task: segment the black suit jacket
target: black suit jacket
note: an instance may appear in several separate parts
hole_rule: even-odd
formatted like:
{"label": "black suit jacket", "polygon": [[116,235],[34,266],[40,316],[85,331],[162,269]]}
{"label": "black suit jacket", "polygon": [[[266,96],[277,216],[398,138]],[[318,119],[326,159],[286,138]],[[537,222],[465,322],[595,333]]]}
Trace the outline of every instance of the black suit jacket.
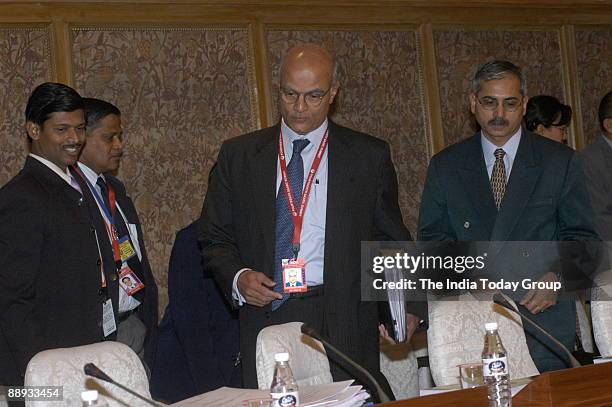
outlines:
{"label": "black suit jacket", "polygon": [[[328,165],[328,190],[326,216],[324,261],[324,316],[331,342],[373,372],[379,372],[378,331],[378,313],[376,302],[361,302],[360,281],[360,242],[376,240],[410,241],[410,235],[403,223],[398,203],[396,174],[392,163],[388,144],[381,140],[340,126],[329,121]],[[222,145],[217,163],[212,172],[202,213],[201,241],[204,267],[213,273],[226,297],[231,302],[232,279],[242,267],[260,271],[273,278],[274,270],[273,264],[275,243],[275,207],[279,125],[228,140]],[[266,324],[265,313],[270,309],[244,305],[240,311],[241,349],[244,357],[254,357],[256,333]],[[247,333],[252,340],[244,341]]]}
{"label": "black suit jacket", "polygon": [[[486,262],[497,281],[501,278],[520,281],[524,278],[537,279],[548,271],[560,271],[559,262],[568,246],[559,246],[556,241],[570,241],[599,240],[593,228],[593,216],[583,178],[582,162],[573,149],[523,130],[522,135],[499,212],[495,206],[482,149],[480,133],[445,149],[433,157],[430,163],[421,203],[418,234],[418,241],[491,241],[480,248],[478,255],[487,252],[488,257]],[[573,317],[564,316],[563,324],[567,324],[567,329],[573,329]],[[523,288],[512,294],[518,300],[527,292]],[[546,319],[549,312],[534,317]],[[529,243],[513,243],[521,241]]]}
{"label": "black suit jacket", "polygon": [[581,153],[584,159],[585,167],[586,179],[596,219],[595,227],[603,241],[612,242],[612,149],[602,134],[596,141],[585,148]]}
{"label": "black suit jacket", "polygon": [[114,188],[116,195],[116,199],[129,224],[133,224],[136,228],[138,241],[142,257],[140,261],[141,267],[138,276],[145,285],[144,293],[139,296],[139,301],[141,301],[137,314],[147,328],[147,335],[145,339],[145,356],[148,366],[152,366],[155,353],[158,317],[158,289],[151,268],[148,258],[141,224],[135,207],[131,198],[127,195],[125,187],[121,181],[109,174],[105,174],[106,181]]}
{"label": "black suit jacket", "polygon": [[495,206],[481,146],[480,132],[466,140],[445,149],[433,157],[430,163],[421,203],[418,234],[420,240],[495,241],[545,241],[598,239],[592,224],[593,217],[583,179],[582,162],[572,149],[523,130],[521,139],[499,212]]}
{"label": "black suit jacket", "polygon": [[[93,223],[86,203],[81,195],[50,169],[32,157],[28,157],[23,170],[0,190],[0,327],[4,340],[0,340],[0,384],[13,384],[22,382],[27,363],[37,352],[50,348],[80,346],[103,340],[103,332],[101,327],[103,298],[99,293],[101,285],[100,260]],[[105,270],[108,282],[110,274]]]}
{"label": "black suit jacket", "polygon": [[165,401],[176,402],[223,386],[241,387],[242,381],[240,365],[235,366],[235,359],[239,350],[239,330],[237,313],[232,311],[222,295],[211,275],[202,269],[202,258],[197,238],[198,228],[195,222],[177,233],[170,259],[168,278],[169,303],[159,328],[157,352],[151,378],[151,392],[153,396]]}

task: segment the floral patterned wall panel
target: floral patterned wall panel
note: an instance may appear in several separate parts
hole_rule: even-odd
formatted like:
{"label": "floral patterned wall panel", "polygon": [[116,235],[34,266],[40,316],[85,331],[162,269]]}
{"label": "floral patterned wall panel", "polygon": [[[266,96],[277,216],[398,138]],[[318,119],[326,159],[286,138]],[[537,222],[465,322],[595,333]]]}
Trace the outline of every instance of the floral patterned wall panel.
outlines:
{"label": "floral patterned wall panel", "polygon": [[289,47],[300,42],[310,42],[321,43],[337,55],[338,67],[338,77],[341,88],[335,103],[332,118],[340,124],[384,139],[391,144],[393,159],[398,175],[400,200],[405,222],[413,233],[416,229],[420,197],[431,150],[430,136],[427,131],[419,56],[419,45],[415,31],[304,31],[268,30],[267,38],[269,74],[271,79],[274,121],[278,119],[278,89],[280,57]]}
{"label": "floral patterned wall panel", "polygon": [[77,89],[85,96],[101,98],[113,102],[121,109],[124,132],[124,156],[119,175],[136,205],[144,228],[146,243],[153,270],[160,289],[160,309],[167,304],[167,271],[171,248],[177,231],[199,217],[210,171],[222,142],[226,139],[256,129],[258,125],[254,87],[251,40],[247,28],[103,28],[80,28],[72,29],[72,51],[74,82]]}
{"label": "floral patterned wall panel", "polygon": [[0,164],[0,186],[3,185],[21,169],[28,151],[27,137],[23,126],[25,122],[24,114],[28,96],[36,86],[53,78],[54,72],[50,47],[50,33],[47,28],[27,27],[0,27]]}
{"label": "floral patterned wall panel", "polygon": [[591,144],[601,132],[597,114],[600,101],[607,92],[612,91],[612,25],[598,29],[575,29],[575,40],[577,56],[577,63],[583,125],[585,144]]}
{"label": "floral patterned wall panel", "polygon": [[564,100],[561,55],[558,30],[516,31],[512,30],[500,31],[470,31],[454,28],[452,29],[434,29],[434,37],[441,106],[441,113],[445,144],[449,145],[457,142],[473,134],[477,128],[469,109],[468,95],[471,81],[478,66],[492,59],[506,59],[521,67],[526,74],[528,95],[549,94]]}

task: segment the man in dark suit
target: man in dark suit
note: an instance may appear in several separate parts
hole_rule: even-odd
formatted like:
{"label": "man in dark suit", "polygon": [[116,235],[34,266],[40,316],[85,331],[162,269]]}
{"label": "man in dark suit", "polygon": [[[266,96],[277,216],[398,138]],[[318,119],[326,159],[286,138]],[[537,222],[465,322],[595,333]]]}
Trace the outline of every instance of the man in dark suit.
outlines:
{"label": "man in dark suit", "polygon": [[49,348],[70,347],[95,343],[115,334],[114,323],[103,324],[103,315],[111,315],[110,321],[114,322],[107,289],[118,289],[110,280],[110,272],[102,263],[96,234],[89,209],[67,168],[76,162],[85,138],[85,123],[82,98],[72,89],[59,83],[44,83],[36,88],[29,98],[26,109],[26,129],[31,145],[31,154],[27,157],[24,168],[0,190],[0,310],[0,330],[4,339],[0,344],[0,384],[13,385],[22,383],[27,363],[38,352]]}
{"label": "man in dark suit", "polygon": [[[315,44],[300,44],[289,50],[281,63],[280,100],[281,122],[274,126],[226,141],[221,148],[216,165],[212,171],[202,213],[202,229],[200,237],[205,268],[213,273],[226,297],[240,305],[240,339],[245,387],[256,387],[255,345],[258,332],[266,326],[294,321],[306,322],[327,335],[336,346],[380,378],[378,342],[378,316],[376,303],[360,301],[360,242],[372,240],[410,240],[410,235],[403,223],[397,200],[397,182],[388,144],[373,137],[339,126],[326,118],[338,90],[335,75],[335,62],[328,52]],[[296,268],[305,268],[306,292],[288,294],[283,289],[283,273]],[[331,361],[332,374],[335,380],[353,376]],[[412,314],[409,319],[409,337],[419,320]],[[290,263],[295,258],[304,260],[306,266]],[[303,213],[300,209],[303,201],[309,203]],[[289,210],[292,201],[295,216]]]}
{"label": "man in dark suit", "polygon": [[[447,148],[434,156],[430,163],[421,203],[418,234],[418,239],[425,241],[490,241],[488,261],[498,266],[494,275],[505,278],[530,277],[543,282],[553,283],[559,280],[555,266],[558,255],[555,250],[557,245],[541,243],[568,240],[598,240],[592,226],[592,213],[582,178],[583,173],[579,159],[570,148],[542,137],[536,136],[521,128],[521,122],[527,103],[524,78],[519,68],[507,61],[491,61],[481,66],[475,75],[469,97],[471,110],[482,129],[473,136]],[[557,290],[521,290],[517,298],[523,311],[530,311],[534,319],[571,349],[574,342],[575,322],[573,301],[557,301]],[[559,369],[565,366],[561,352],[525,325],[530,352],[539,371]],[[509,241],[534,241],[526,246],[508,243]]]}
{"label": "man in dark suit", "polygon": [[158,297],[157,288],[146,253],[142,228],[134,204],[127,194],[123,183],[110,174],[118,170],[123,153],[123,131],[121,125],[121,113],[118,108],[109,102],[92,98],[83,98],[87,123],[86,132],[86,141],[79,158],[78,167],[74,167],[75,178],[90,192],[97,217],[103,221],[104,227],[99,229],[97,233],[106,235],[106,249],[113,254],[114,273],[110,279],[131,282],[117,287],[117,341],[127,344],[151,367],[153,361],[156,329],[158,318]]}
{"label": "man in dark suit", "polygon": [[608,242],[612,242],[612,91],[606,94],[601,100],[598,113],[599,122],[602,133],[595,142],[586,147],[581,153],[584,158],[586,178],[596,219],[595,227],[602,240]]}

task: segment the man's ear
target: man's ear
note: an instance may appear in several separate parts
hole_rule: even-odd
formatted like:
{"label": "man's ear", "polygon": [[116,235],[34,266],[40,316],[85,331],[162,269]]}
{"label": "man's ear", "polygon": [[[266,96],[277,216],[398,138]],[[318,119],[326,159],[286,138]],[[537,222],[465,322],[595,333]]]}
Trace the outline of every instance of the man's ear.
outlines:
{"label": "man's ear", "polygon": [[469,94],[470,109],[472,114],[475,114],[476,110],[476,102],[477,104],[476,98],[477,98],[476,94],[472,92],[472,93]]}
{"label": "man's ear", "polygon": [[330,90],[330,95],[329,104],[331,105],[333,102],[339,90],[339,86],[332,86],[332,88]]}
{"label": "man's ear", "polygon": [[28,121],[25,126],[28,136],[33,140],[38,140],[40,136],[40,126],[30,121]]}

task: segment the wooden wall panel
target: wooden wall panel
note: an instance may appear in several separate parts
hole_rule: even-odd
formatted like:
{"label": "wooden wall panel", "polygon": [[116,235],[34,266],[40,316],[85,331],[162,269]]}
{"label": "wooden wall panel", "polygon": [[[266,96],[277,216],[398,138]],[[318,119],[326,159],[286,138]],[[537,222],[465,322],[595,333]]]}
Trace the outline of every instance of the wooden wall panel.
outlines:
{"label": "wooden wall panel", "polygon": [[586,144],[592,143],[601,132],[597,114],[600,101],[607,92],[612,91],[612,25],[604,27],[590,28],[583,27],[575,30],[575,38],[579,87],[580,91],[583,134]]}
{"label": "wooden wall panel", "polygon": [[478,66],[491,59],[506,59],[520,66],[527,75],[527,95],[549,94],[564,100],[561,52],[559,41],[559,32],[555,30],[503,29],[468,29],[464,27],[434,29],[434,33],[444,137],[448,146],[473,134],[477,127],[469,110],[468,95],[470,88],[470,82]]}
{"label": "wooden wall panel", "polygon": [[[124,111],[126,155],[120,174],[140,211],[155,272],[160,288],[160,309],[166,306],[167,265],[175,231],[199,215],[208,175],[222,140],[277,121],[277,73],[280,54],[297,40],[322,41],[339,55],[341,88],[333,118],[339,122],[390,141],[399,178],[400,202],[408,226],[414,233],[423,179],[430,154],[473,133],[467,102],[468,83],[477,65],[492,57],[507,58],[527,68],[529,94],[550,93],[573,104],[576,114],[572,129],[584,128],[585,138],[591,141],[597,132],[595,110],[602,95],[612,88],[611,65],[612,8],[607,0],[512,0],[488,1],[436,0],[351,1],[237,0],[121,0],[109,3],[101,0],[28,0],[21,2],[0,2],[0,186],[19,170],[27,153],[25,135],[21,129],[27,96],[38,83],[53,79],[72,84],[84,95],[101,97],[116,103]],[[569,138],[573,145],[583,146],[581,130]]]}
{"label": "wooden wall panel", "polygon": [[72,44],[74,85],[83,96],[97,97],[113,102],[122,110],[123,116],[125,156],[119,174],[136,204],[146,235],[146,242],[153,269],[160,287],[160,301],[165,305],[168,260],[175,232],[199,216],[209,173],[223,140],[258,128],[249,33],[247,28],[215,28],[211,27],[179,28],[77,28],[72,29]]}
{"label": "wooden wall panel", "polygon": [[28,97],[32,90],[41,83],[51,80],[54,76],[53,59],[50,46],[51,40],[51,32],[47,27],[27,26],[0,26],[0,164],[0,186],[4,184],[22,168],[28,149],[27,137],[24,129],[25,119],[24,113]]}
{"label": "wooden wall panel", "polygon": [[338,62],[338,77],[341,88],[336,100],[332,119],[341,124],[371,134],[386,140],[391,144],[394,163],[397,169],[400,188],[400,202],[405,220],[411,231],[415,231],[420,195],[431,150],[431,141],[425,127],[423,88],[416,31],[410,29],[389,31],[372,28],[365,30],[352,30],[348,29],[342,31],[322,29],[316,30],[302,30],[270,29],[267,33],[268,63],[271,85],[273,120],[278,120],[278,90],[280,57],[287,49],[298,42],[313,42],[322,43],[336,54]]}

